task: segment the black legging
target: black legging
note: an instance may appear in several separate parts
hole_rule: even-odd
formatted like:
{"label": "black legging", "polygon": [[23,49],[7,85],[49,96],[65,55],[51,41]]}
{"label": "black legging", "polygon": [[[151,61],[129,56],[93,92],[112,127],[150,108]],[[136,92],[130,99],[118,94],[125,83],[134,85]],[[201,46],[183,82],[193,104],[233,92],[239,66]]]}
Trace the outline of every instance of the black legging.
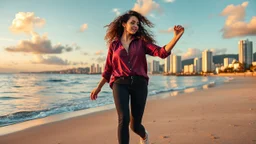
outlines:
{"label": "black legging", "polygon": [[[148,92],[147,82],[146,79],[142,78],[136,78],[138,79],[129,80],[129,82],[122,82],[125,80],[117,80],[113,85],[113,94],[117,112],[118,114],[118,138],[119,144],[129,144],[129,124],[131,121],[130,127],[133,131],[141,137],[145,137],[145,129],[143,125],[141,124],[145,106]],[[130,117],[129,104],[129,100],[131,97],[131,119]]]}

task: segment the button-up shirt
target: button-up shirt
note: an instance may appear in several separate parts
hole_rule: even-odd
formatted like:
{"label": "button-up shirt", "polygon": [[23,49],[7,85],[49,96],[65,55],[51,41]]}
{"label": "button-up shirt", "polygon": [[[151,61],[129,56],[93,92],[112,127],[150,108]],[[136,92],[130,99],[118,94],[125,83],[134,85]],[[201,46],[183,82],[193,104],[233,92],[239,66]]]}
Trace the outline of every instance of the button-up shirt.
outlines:
{"label": "button-up shirt", "polygon": [[157,56],[163,59],[167,57],[171,54],[171,52],[167,52],[164,47],[166,46],[161,47],[156,45],[152,43],[145,42],[145,41],[140,39],[134,38],[130,43],[128,50],[128,53],[127,51],[123,46],[120,40],[118,39],[117,39],[110,44],[106,60],[104,72],[103,71],[102,76],[106,79],[112,89],[113,82],[119,77],[130,76],[142,76],[146,78],[147,82],[149,81],[149,78],[147,74],[147,65],[146,54],[153,56]]}

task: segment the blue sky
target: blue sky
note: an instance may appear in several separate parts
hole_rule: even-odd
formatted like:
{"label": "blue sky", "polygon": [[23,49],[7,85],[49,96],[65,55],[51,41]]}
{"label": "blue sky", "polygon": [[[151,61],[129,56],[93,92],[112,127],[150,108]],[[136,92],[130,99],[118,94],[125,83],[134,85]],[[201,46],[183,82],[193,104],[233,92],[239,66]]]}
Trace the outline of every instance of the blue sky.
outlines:
{"label": "blue sky", "polygon": [[[209,49],[213,50],[214,54],[238,54],[238,41],[247,38],[252,41],[256,46],[256,0],[250,0],[246,1],[240,0],[168,0],[110,0],[106,1],[100,0],[46,0],[42,1],[32,0],[24,0],[20,1],[12,0],[0,0],[0,7],[0,72],[36,71],[49,70],[56,70],[77,67],[85,67],[89,66],[93,63],[98,64],[105,62],[107,48],[104,39],[106,28],[103,27],[112,21],[119,13],[123,13],[130,9],[134,9],[140,12],[156,25],[152,30],[155,36],[158,45],[162,46],[166,44],[173,38],[173,34],[170,30],[173,26],[179,24],[185,26],[185,32],[183,36],[174,48],[173,53],[181,55],[183,59],[192,58],[201,54],[202,50]],[[148,61],[155,59],[163,63],[164,61],[159,58],[148,57]],[[33,45],[28,50],[27,45]],[[254,52],[256,51],[254,45]]]}

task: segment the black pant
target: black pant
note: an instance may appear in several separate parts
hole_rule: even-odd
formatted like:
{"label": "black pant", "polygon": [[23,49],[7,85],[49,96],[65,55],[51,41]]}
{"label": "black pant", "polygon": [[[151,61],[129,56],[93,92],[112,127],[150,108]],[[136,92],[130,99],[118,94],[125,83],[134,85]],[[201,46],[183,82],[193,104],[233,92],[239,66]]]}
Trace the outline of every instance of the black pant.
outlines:
{"label": "black pant", "polygon": [[[147,82],[145,78],[141,77],[137,77],[133,78],[127,78],[123,79],[121,78],[115,81],[113,85],[113,94],[117,112],[118,114],[118,138],[119,144],[129,144],[129,122],[130,124],[130,128],[137,134],[141,137],[145,137],[145,129],[143,125],[141,124],[145,106],[148,92]],[[131,100],[131,116],[130,118],[129,104],[129,100]]]}

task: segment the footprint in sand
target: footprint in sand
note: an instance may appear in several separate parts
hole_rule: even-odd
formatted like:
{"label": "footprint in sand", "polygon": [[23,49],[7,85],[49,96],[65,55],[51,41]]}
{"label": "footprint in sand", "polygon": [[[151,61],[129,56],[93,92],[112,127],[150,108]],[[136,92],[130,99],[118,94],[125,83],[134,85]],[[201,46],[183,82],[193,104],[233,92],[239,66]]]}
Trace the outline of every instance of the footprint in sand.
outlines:
{"label": "footprint in sand", "polygon": [[229,126],[238,127],[241,125],[232,124],[229,124]]}
{"label": "footprint in sand", "polygon": [[209,135],[211,139],[215,140],[221,138],[216,136],[217,135],[211,134]]}

